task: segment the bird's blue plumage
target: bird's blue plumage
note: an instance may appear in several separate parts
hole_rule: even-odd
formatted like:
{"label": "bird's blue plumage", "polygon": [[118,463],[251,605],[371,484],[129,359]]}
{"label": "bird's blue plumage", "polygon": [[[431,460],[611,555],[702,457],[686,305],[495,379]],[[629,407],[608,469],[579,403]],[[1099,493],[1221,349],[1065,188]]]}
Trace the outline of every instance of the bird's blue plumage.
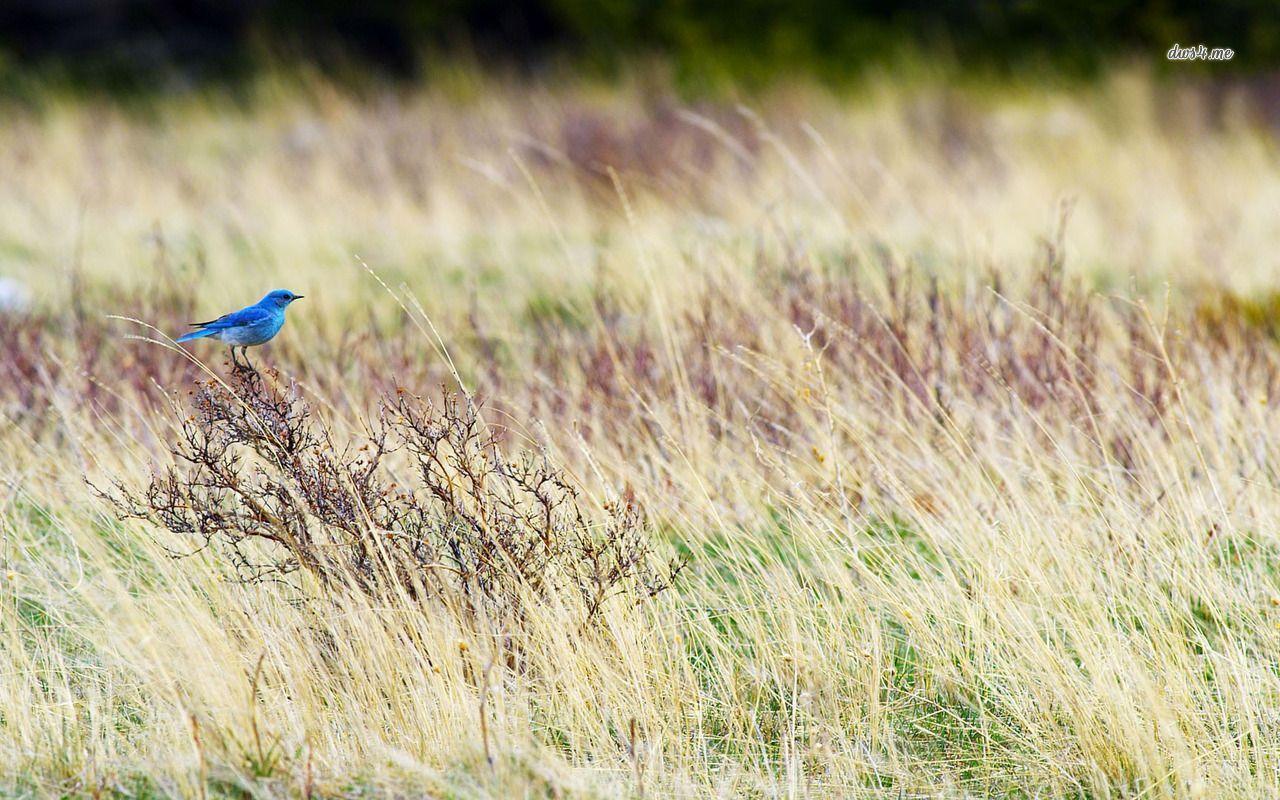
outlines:
{"label": "bird's blue plumage", "polygon": [[184,342],[202,338],[217,338],[233,348],[261,345],[269,341],[279,332],[285,321],[285,310],[288,305],[301,297],[287,290],[275,290],[264,297],[256,304],[203,323],[193,323],[195,330],[178,337],[176,342]]}

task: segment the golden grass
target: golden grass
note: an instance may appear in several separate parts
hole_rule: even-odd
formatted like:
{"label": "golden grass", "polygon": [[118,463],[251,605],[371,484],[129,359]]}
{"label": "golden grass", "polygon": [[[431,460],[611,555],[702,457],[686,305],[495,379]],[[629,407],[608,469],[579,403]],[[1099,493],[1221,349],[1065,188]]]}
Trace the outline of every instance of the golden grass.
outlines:
{"label": "golden grass", "polygon": [[[1229,101],[1215,111],[1194,94],[1121,73],[1093,88],[1054,92],[871,83],[845,98],[791,86],[745,105],[682,105],[647,87],[478,85],[353,99],[323,84],[262,83],[245,105],[218,98],[165,102],[142,117],[94,103],[55,102],[0,126],[0,269],[34,288],[39,309],[0,324],[0,473],[6,486],[0,520],[0,790],[16,794],[582,796],[714,797],[968,795],[1182,797],[1268,796],[1280,780],[1280,497],[1276,492],[1279,362],[1262,309],[1280,261],[1280,165],[1273,140]],[[283,285],[305,295],[278,341],[253,356],[298,380],[339,442],[359,442],[379,394],[403,383],[424,394],[459,377],[514,448],[543,448],[600,502],[633,489],[660,554],[691,557],[675,589],[642,604],[611,603],[598,626],[579,626],[570,603],[541,603],[515,628],[473,626],[435,605],[322,592],[311,583],[241,585],[216,547],[179,560],[167,553],[199,544],[115,516],[87,484],[143,483],[181,418],[195,368],[164,346],[121,337],[150,331],[105,315],[127,314],[174,333],[186,314],[216,314]],[[507,668],[502,637],[518,638],[524,664]],[[190,348],[223,371],[214,347]]]}

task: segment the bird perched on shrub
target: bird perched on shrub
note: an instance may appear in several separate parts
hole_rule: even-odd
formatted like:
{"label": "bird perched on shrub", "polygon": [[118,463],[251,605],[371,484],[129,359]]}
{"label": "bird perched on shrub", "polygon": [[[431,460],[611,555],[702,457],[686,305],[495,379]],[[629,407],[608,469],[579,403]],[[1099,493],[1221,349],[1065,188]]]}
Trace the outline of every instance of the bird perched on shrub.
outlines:
{"label": "bird perched on shrub", "polygon": [[[179,336],[175,341],[184,342],[201,338],[216,338],[230,346],[234,366],[239,369],[242,365],[236,360],[235,351],[237,347],[245,351],[248,347],[264,344],[273,338],[285,323],[285,309],[293,302],[304,297],[288,290],[278,289],[267,294],[258,303],[209,321],[191,324],[196,330]],[[244,367],[249,367],[246,353]]]}

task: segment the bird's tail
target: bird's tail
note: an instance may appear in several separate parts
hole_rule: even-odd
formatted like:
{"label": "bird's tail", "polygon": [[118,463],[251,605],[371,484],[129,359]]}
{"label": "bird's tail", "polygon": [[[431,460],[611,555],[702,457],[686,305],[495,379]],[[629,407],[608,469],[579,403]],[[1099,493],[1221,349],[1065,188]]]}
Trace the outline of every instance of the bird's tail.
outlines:
{"label": "bird's tail", "polygon": [[179,336],[175,341],[180,343],[196,339],[208,337],[214,335],[216,331],[205,329],[190,332]]}

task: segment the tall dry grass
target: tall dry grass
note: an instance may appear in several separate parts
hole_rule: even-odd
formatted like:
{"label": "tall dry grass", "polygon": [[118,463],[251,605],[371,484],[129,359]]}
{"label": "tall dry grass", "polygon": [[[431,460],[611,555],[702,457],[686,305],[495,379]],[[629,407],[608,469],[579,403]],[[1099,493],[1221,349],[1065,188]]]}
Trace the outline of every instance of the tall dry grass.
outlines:
{"label": "tall dry grass", "polygon": [[[1280,780],[1280,568],[1275,271],[1280,168],[1273,134],[1252,124],[1246,105],[1122,73],[1094,87],[1054,91],[873,82],[845,97],[794,86],[744,104],[682,104],[642,81],[622,88],[518,86],[482,81],[355,99],[320,83],[262,83],[249,100],[172,100],[139,116],[94,103],[53,101],[0,126],[0,269],[34,288],[36,308],[0,317],[1,474],[0,771],[8,794],[237,796],[421,794],[448,796],[1270,796]],[[545,457],[582,492],[585,518],[605,521],[607,503],[635,503],[653,564],[688,559],[671,590],[605,602],[588,625],[573,593],[522,591],[519,615],[467,615],[436,593],[335,591],[303,569],[279,581],[244,581],[224,543],[120,518],[98,488],[139,486],[171,464],[198,382],[228,375],[217,349],[193,346],[194,362],[161,341],[190,317],[246,303],[279,284],[306,295],[278,340],[253,356],[297,387],[336,453],[357,451],[373,434],[382,397],[460,388],[478,400],[505,453]],[[409,454],[396,452],[385,467],[412,489]]]}

